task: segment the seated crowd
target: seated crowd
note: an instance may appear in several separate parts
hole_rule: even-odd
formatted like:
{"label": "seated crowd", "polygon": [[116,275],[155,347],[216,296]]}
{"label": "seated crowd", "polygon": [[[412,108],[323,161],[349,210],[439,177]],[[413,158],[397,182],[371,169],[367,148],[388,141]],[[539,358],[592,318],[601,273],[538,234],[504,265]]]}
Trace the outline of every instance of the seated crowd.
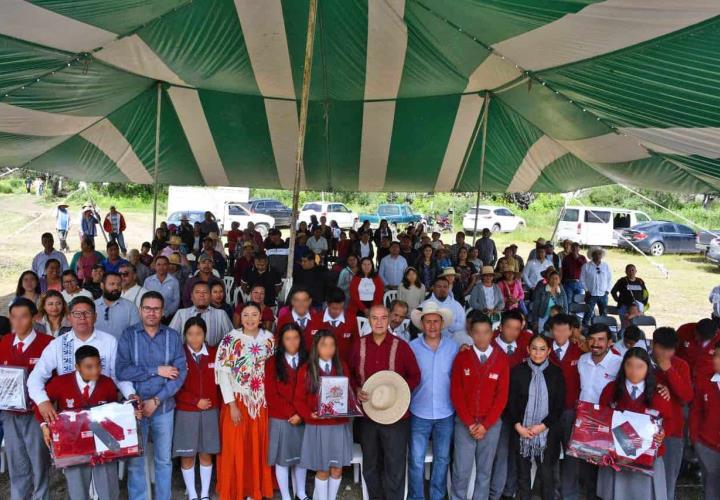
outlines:
{"label": "seated crowd", "polygon": [[[292,287],[284,288],[288,243],[275,228],[264,238],[251,226],[242,232],[234,223],[224,246],[210,212],[203,223],[157,228],[155,239],[125,253],[113,239],[101,254],[87,235],[70,262],[55,247],[52,233],[42,235],[43,249],[20,278],[9,312],[10,329],[0,340],[0,364],[27,367],[31,410],[1,412],[12,499],[47,498],[51,465],[49,424],[64,410],[86,408],[110,401],[135,400],[143,444],[152,441],[154,498],[171,499],[172,459],[177,458],[189,500],[211,498],[211,479],[219,499],[271,498],[278,489],[282,499],[335,500],[340,489],[343,468],[351,465],[354,441],[361,445],[363,482],[368,499],[530,499],[532,489],[544,499],[673,499],[683,460],[694,454],[701,466],[705,499],[720,499],[720,335],[717,319],[704,319],[678,328],[660,327],[648,337],[633,321],[649,308],[649,292],[632,264],[615,283],[603,249],[591,247],[586,258],[577,243],[564,241],[560,252],[541,238],[525,260],[511,244],[499,255],[489,230],[471,246],[461,231],[450,246],[418,224],[398,232],[384,221],[374,230],[367,224],[346,232],[323,220],[300,225],[294,250]],[[620,410],[659,412],[664,425],[652,476],[629,470],[595,466],[566,454],[579,400]],[[63,468],[71,499],[85,499],[92,484],[99,498],[120,498],[117,462]],[[319,418],[318,389],[322,376],[346,376],[364,411],[360,418]],[[145,456],[127,460],[128,498],[145,499],[147,492]],[[401,391],[387,372],[396,372],[411,390],[406,402]],[[381,374],[390,391],[370,390],[374,374]],[[424,471],[428,449],[433,459],[428,483]],[[616,326],[604,319],[613,314],[620,318]],[[308,489],[307,470],[315,476]]]}

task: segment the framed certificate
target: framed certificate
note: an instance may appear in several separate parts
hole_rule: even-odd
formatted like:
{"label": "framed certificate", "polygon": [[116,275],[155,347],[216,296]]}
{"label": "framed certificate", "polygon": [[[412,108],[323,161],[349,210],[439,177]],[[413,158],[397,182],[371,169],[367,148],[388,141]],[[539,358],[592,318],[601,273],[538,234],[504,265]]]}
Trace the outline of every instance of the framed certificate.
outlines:
{"label": "framed certificate", "polygon": [[319,385],[317,414],[319,418],[330,418],[360,416],[362,414],[358,406],[349,383],[348,377],[340,376],[321,376]]}
{"label": "framed certificate", "polygon": [[27,377],[28,373],[26,368],[6,365],[0,366],[0,410],[26,411],[29,407],[29,399],[27,389]]}

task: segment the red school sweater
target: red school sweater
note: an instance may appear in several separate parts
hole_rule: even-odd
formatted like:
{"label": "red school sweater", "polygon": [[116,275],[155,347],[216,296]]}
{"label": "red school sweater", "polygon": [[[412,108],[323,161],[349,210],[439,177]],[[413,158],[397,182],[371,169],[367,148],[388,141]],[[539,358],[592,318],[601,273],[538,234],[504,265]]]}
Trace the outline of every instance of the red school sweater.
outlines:
{"label": "red school sweater", "polygon": [[[21,353],[12,346],[15,339],[15,334],[7,334],[0,339],[0,364],[27,368],[28,374],[30,373],[39,359],[43,351],[54,337],[36,332],[36,337],[28,347]],[[8,411],[17,415],[29,414],[34,411],[35,404],[31,402],[31,409],[25,412]]]}
{"label": "red school sweater", "polygon": [[[531,338],[532,338],[532,333],[525,331],[521,331],[516,341],[517,347],[513,352],[512,356],[508,356],[509,368],[511,369],[523,362],[530,356],[527,349]],[[497,342],[497,338],[500,336],[500,331],[498,330],[494,333],[493,348],[498,350],[507,356],[507,355]]]}
{"label": "red school sweater", "polygon": [[202,355],[199,365],[195,360],[188,346],[186,344],[184,348],[187,365],[187,376],[182,386],[175,396],[176,408],[179,410],[191,412],[198,412],[202,411],[196,406],[200,399],[211,399],[211,408],[220,408],[219,401],[219,389],[215,381],[215,362],[217,347],[206,346],[208,352],[208,356]]}
{"label": "red school sweater", "polygon": [[[56,404],[58,412],[69,410],[83,410],[100,405],[118,401],[118,390],[112,379],[103,375],[95,382],[95,386],[89,398],[85,399],[77,382],[76,371],[62,375],[53,377],[46,385],[46,390],[49,400]],[[37,420],[42,422],[43,420],[38,411],[36,410],[35,415]]]}
{"label": "red school sweater", "polygon": [[285,367],[287,378],[286,382],[280,382],[277,377],[276,357],[272,356],[266,362],[264,384],[269,417],[283,420],[287,420],[294,415],[299,413],[294,403],[297,374],[298,370],[294,369],[288,364],[286,360],[282,361]]}
{"label": "red school sweater", "polygon": [[[663,419],[663,423],[671,412],[670,403],[660,396],[657,390],[653,395],[651,405],[647,405],[643,396],[633,400],[624,387],[621,398],[617,401],[613,401],[615,392],[616,382],[611,382],[606,385],[601,394],[599,402],[600,406],[610,407],[618,411],[629,411],[639,413],[646,413],[650,410],[654,410],[658,413],[658,417]],[[664,443],[660,445],[657,456],[663,456],[665,451]]]}
{"label": "red school sweater", "polygon": [[340,358],[344,362],[349,363],[350,354],[354,343],[359,337],[357,319],[356,315],[348,310],[344,312],[345,321],[339,324],[334,328],[330,322],[323,322],[324,316],[324,312],[313,318],[312,324],[310,328],[306,328],[304,335],[305,344],[307,352],[311,352],[313,339],[316,332],[321,329],[325,329],[330,331],[334,334]]}
{"label": "red school sweater", "polygon": [[663,371],[657,367],[655,369],[656,383],[667,386],[671,394],[670,405],[670,412],[663,422],[663,425],[666,435],[670,437],[682,438],[685,421],[683,413],[683,407],[691,402],[693,398],[693,388],[690,373],[689,365],[683,360],[675,356],[671,360],[671,366],[667,371]]}
{"label": "red school sweater", "polygon": [[[278,314],[277,323],[275,331],[275,337],[278,338],[281,329],[284,325],[294,321],[291,308],[287,307],[280,310]],[[312,338],[313,331],[318,329],[317,325],[322,324],[322,315],[314,310],[309,311],[310,319],[307,323],[303,332],[303,337],[304,339],[308,333]]]}
{"label": "red school sweater", "polygon": [[717,333],[706,345],[694,338],[683,343],[684,349],[680,350],[682,357],[688,364],[691,368],[694,380],[709,378],[713,375],[714,371],[713,364],[714,349],[716,344],[720,341],[720,333]]}
{"label": "red school sweater", "polygon": [[571,343],[566,350],[563,360],[559,360],[554,351],[551,352],[549,358],[550,362],[560,367],[563,373],[566,388],[565,401],[565,409],[575,409],[580,393],[580,378],[578,368],[579,359],[583,353],[581,349],[574,343],[567,341]]}
{"label": "red school sweater", "polygon": [[482,365],[473,348],[460,352],[456,357],[453,364],[451,375],[451,399],[459,417],[465,425],[469,426],[480,422],[487,430],[496,423],[503,412],[508,400],[509,378],[509,364],[508,357],[499,348],[495,347],[487,361]]}
{"label": "red school sweater", "polygon": [[[310,416],[313,412],[317,412],[318,398],[317,392],[310,392],[309,382],[308,365],[307,363],[299,368],[297,378],[295,393],[294,403],[300,415],[306,423],[316,425],[335,425],[346,424],[350,418],[332,418],[314,419]],[[349,377],[349,368],[345,362],[341,362],[342,364],[343,376]],[[336,376],[337,372],[334,367],[329,375]]]}
{"label": "red school sweater", "polygon": [[690,434],[690,439],[692,443],[700,442],[707,447],[719,453],[720,453],[720,417],[720,388],[717,383],[710,380],[711,376],[696,381],[695,393],[690,413],[690,422],[689,426]]}

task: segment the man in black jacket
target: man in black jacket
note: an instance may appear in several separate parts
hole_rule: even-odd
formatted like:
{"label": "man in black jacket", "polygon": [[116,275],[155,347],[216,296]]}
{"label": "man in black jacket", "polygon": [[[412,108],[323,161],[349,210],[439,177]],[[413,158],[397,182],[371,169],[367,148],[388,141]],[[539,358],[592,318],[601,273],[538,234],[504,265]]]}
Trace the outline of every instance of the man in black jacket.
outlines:
{"label": "man in black jacket", "polygon": [[312,251],[301,257],[301,269],[296,269],[293,273],[293,288],[300,287],[307,289],[311,295],[312,301],[312,308],[317,309],[322,309],[326,296],[328,285],[328,274],[326,269],[316,264],[316,256]]}

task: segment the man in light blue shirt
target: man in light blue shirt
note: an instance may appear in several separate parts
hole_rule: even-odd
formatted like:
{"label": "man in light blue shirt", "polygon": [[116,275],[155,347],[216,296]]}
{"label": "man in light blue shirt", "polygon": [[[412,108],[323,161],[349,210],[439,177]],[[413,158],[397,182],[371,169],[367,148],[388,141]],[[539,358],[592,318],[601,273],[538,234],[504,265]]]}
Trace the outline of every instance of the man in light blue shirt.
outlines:
{"label": "man in light blue shirt", "polygon": [[410,408],[411,415],[410,430],[410,451],[408,463],[408,500],[424,500],[424,459],[428,442],[432,437],[433,461],[429,495],[431,499],[443,499],[447,493],[447,473],[449,464],[454,422],[454,409],[450,397],[450,389],[452,365],[460,346],[450,337],[442,335],[443,324],[453,322],[453,312],[449,309],[438,306],[436,302],[427,301],[411,313],[413,324],[422,331],[421,335],[409,344],[416,358],[421,374],[421,383],[413,390]]}
{"label": "man in light blue shirt", "polygon": [[465,311],[461,304],[454,299],[450,294],[450,284],[446,277],[441,276],[435,279],[432,289],[432,293],[427,300],[437,303],[440,307],[449,309],[452,313],[452,319],[444,324],[442,332],[445,335],[455,336],[457,333],[465,330]]}
{"label": "man in light blue shirt", "polygon": [[156,274],[149,276],[145,281],[143,286],[146,290],[159,292],[164,298],[163,324],[168,324],[179,307],[180,299],[180,285],[176,278],[168,274],[169,268],[169,261],[167,257],[163,256],[158,256],[155,260],[155,266]]}
{"label": "man in light blue shirt", "polygon": [[386,289],[396,289],[402,281],[403,276],[408,264],[405,258],[400,255],[400,247],[398,241],[391,242],[390,253],[381,260],[378,273],[385,286]]}
{"label": "man in light blue shirt", "polygon": [[125,329],[140,322],[137,306],[128,300],[121,297],[122,291],[121,276],[117,273],[113,272],[109,272],[104,275],[101,284],[103,295],[95,301],[96,313],[97,318],[95,324],[96,328],[112,335],[118,340]]}
{"label": "man in light blue shirt", "polygon": [[31,269],[40,277],[45,276],[45,272],[46,262],[51,259],[55,259],[59,261],[61,265],[61,271],[64,271],[68,269],[68,263],[65,255],[54,248],[54,236],[50,233],[44,233],[41,237],[41,242],[43,247],[43,251],[39,252],[34,258],[32,262]]}

